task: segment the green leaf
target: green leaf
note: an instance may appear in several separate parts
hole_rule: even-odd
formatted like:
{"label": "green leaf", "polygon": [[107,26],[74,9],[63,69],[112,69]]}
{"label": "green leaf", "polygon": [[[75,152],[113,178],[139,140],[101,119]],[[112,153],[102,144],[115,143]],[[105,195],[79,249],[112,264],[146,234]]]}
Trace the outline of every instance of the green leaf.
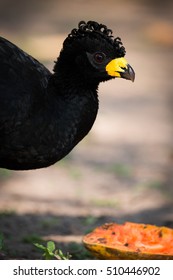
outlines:
{"label": "green leaf", "polygon": [[55,243],[52,241],[48,241],[47,244],[47,248],[49,252],[53,253],[53,252],[55,249]]}
{"label": "green leaf", "polygon": [[34,247],[35,246],[40,249],[44,251],[46,251],[47,248],[41,244],[37,243],[34,243]]}
{"label": "green leaf", "polygon": [[50,260],[54,258],[58,259],[59,260],[66,260],[71,258],[71,256],[68,252],[66,256],[65,256],[62,251],[57,249],[58,250],[54,250],[56,249],[55,243],[52,241],[48,241],[46,245],[46,247],[43,245],[38,243],[34,243],[34,246],[38,247],[37,248],[42,250],[43,252],[42,256],[43,256],[45,260]]}

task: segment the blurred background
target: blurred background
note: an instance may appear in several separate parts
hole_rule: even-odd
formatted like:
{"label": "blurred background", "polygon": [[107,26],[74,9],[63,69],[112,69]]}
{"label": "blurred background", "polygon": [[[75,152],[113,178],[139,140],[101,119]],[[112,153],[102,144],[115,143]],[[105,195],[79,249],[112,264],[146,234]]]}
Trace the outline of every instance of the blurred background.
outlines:
{"label": "blurred background", "polygon": [[134,83],[125,80],[117,79],[100,85],[99,90],[100,107],[97,119],[89,135],[63,160],[51,167],[33,171],[11,171],[0,168],[0,231],[4,236],[6,258],[38,258],[39,256],[32,243],[36,240],[55,240],[59,248],[72,252],[73,258],[91,258],[82,250],[81,240],[83,235],[97,226],[107,222],[115,222],[134,221],[140,223],[149,223],[173,227],[173,131],[172,127],[173,115],[173,6],[173,1],[150,0],[126,0],[122,1],[112,0],[103,1],[79,0],[72,1],[60,0],[38,1],[8,0],[0,0],[0,31],[1,35],[14,43],[44,64],[51,70],[62,46],[63,41],[71,30],[77,26],[80,20],[94,20],[107,25],[112,30],[115,37],[120,36],[127,52],[126,57],[136,72],[136,79]]}

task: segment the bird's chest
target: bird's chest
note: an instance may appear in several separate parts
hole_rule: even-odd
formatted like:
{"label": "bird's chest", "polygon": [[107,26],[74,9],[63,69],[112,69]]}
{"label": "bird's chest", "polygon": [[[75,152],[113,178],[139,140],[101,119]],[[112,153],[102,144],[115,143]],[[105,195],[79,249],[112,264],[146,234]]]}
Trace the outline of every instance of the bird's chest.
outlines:
{"label": "bird's chest", "polygon": [[97,115],[98,107],[98,100],[93,95],[89,98],[81,98],[77,97],[72,99],[68,104],[63,104],[64,109],[61,114],[57,113],[57,117],[55,117],[56,121],[55,120],[56,125],[49,125],[49,135],[53,135],[53,141],[56,148],[57,154],[64,156],[80,141],[87,135],[93,125]]}

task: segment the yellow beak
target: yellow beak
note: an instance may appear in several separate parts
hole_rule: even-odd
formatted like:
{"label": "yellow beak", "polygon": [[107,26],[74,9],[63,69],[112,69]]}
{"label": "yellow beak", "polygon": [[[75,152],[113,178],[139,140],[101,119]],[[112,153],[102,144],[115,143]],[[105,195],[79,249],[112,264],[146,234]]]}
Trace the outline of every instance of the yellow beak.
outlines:
{"label": "yellow beak", "polygon": [[132,67],[129,65],[124,57],[120,57],[122,58],[117,58],[110,61],[106,66],[106,70],[108,74],[109,75],[113,77],[117,77],[124,78],[130,80],[134,82],[135,77],[135,73]]}

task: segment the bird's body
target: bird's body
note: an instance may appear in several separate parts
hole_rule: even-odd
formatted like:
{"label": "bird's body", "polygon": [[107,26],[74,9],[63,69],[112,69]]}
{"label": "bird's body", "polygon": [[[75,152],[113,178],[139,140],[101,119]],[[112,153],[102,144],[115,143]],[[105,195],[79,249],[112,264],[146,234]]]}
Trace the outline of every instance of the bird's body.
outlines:
{"label": "bird's body", "polygon": [[[54,68],[54,73],[52,73],[36,60],[8,41],[4,38],[0,38],[0,167],[17,170],[32,169],[40,168],[48,166],[56,162],[68,154],[78,142],[82,140],[91,128],[95,120],[98,109],[98,101],[97,90],[100,82],[112,78],[105,69],[105,66],[116,57],[121,57],[122,47],[120,41],[115,45],[120,48],[116,52],[110,35],[106,40],[100,26],[94,22],[83,23],[82,21],[79,25],[79,30],[73,30],[71,34],[66,39],[62,50]],[[105,55],[104,61],[102,62],[101,54]],[[105,26],[101,26],[107,30]],[[96,53],[98,57],[94,57]],[[128,79],[129,77],[123,76]]]}

